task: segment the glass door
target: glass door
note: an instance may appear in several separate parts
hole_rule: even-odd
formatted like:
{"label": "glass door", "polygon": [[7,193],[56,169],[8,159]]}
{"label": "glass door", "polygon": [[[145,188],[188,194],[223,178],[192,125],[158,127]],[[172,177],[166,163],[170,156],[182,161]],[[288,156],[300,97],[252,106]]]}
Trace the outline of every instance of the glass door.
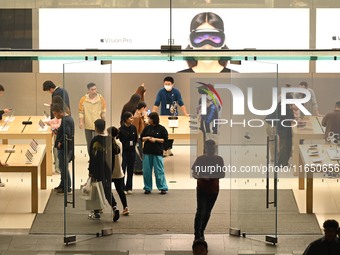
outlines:
{"label": "glass door", "polygon": [[[97,119],[105,119],[105,134],[107,128],[112,126],[112,104],[111,61],[93,61],[87,61],[68,63],[63,64],[63,85],[69,96],[71,118],[74,123],[74,133],[73,137],[65,132],[64,134],[64,141],[69,147],[65,148],[64,155],[59,155],[59,157],[64,157],[64,168],[68,167],[71,184],[68,184],[67,171],[62,172],[60,177],[66,181],[65,187],[71,187],[72,193],[65,190],[62,204],[64,213],[63,227],[64,243],[68,244],[76,241],[76,235],[92,235],[97,236],[111,234],[112,232],[113,215],[112,206],[104,206],[107,202],[103,191],[107,185],[110,185],[109,189],[111,190],[111,175],[108,181],[103,180],[100,186],[100,179],[106,178],[92,178],[92,192],[90,196],[85,198],[81,188],[86,184],[89,176],[90,160],[89,155],[91,151],[90,144],[92,137],[98,134],[94,129],[94,121]],[[63,130],[70,130],[70,122],[64,121]],[[66,155],[72,151],[74,143],[74,156],[72,160]],[[103,169],[98,167],[99,171],[98,176],[106,176]],[[71,140],[74,142],[66,143]],[[112,201],[108,201],[110,205]]]}
{"label": "glass door", "polygon": [[267,116],[276,110],[281,95],[278,89],[278,65],[273,63],[267,63],[255,61],[242,61],[239,72],[231,71],[230,84],[221,84],[220,86],[225,96],[225,106],[222,114],[223,118],[220,134],[223,138],[223,142],[219,145],[219,149],[228,160],[228,176],[227,180],[230,192],[230,235],[258,235],[265,236],[265,241],[277,244],[278,224],[278,177],[281,173],[274,171],[277,158],[277,145],[276,126],[277,120],[268,122]]}

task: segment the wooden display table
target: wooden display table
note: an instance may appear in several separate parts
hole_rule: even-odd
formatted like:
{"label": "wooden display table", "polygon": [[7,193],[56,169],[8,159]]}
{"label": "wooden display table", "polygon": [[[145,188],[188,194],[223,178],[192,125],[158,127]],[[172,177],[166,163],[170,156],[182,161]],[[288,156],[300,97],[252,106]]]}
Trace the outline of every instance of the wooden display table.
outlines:
{"label": "wooden display table", "polygon": [[[26,151],[31,147],[28,145],[19,144],[21,145],[0,145],[0,158],[2,163],[6,163],[9,165],[4,167],[0,167],[0,172],[16,172],[20,173],[24,172],[31,173],[31,209],[32,213],[38,213],[38,173],[40,168],[40,189],[46,189],[47,185],[47,177],[46,172],[47,166],[46,145],[38,145],[36,153],[33,153],[33,157],[32,162],[29,162],[25,155]],[[16,151],[11,153],[5,152],[6,149],[13,149]]]}
{"label": "wooden display table", "polygon": [[[41,116],[14,116],[12,121],[10,121],[5,125],[5,122],[7,117],[3,116],[3,118],[0,122],[0,139],[2,140],[2,144],[8,144],[8,140],[14,139],[18,140],[19,139],[25,140],[26,139],[41,139],[45,140],[46,147],[47,175],[50,176],[52,175],[52,164],[53,166],[52,157],[52,132],[50,127],[46,126],[46,130],[42,130],[39,125],[39,121],[45,118]],[[25,125],[22,123],[24,121],[31,121],[33,124]],[[3,128],[4,125],[6,126]]]}
{"label": "wooden display table", "polygon": [[312,148],[311,145],[299,145],[299,150],[300,154],[299,161],[299,167],[297,168],[299,171],[299,189],[304,189],[305,178],[306,176],[306,207],[307,213],[313,213],[313,181],[314,173],[318,173],[323,174],[330,170],[335,171],[339,173],[340,169],[340,160],[334,160],[330,159],[329,154],[327,150],[331,148],[335,148],[335,145],[322,145],[318,144],[316,148]]}
{"label": "wooden display table", "polygon": [[306,125],[303,127],[292,127],[293,139],[293,166],[295,166],[295,169],[298,169],[299,163],[299,144],[300,140],[311,140],[324,139],[324,129],[321,124],[320,117],[312,116],[305,116],[303,119]]}
{"label": "wooden display table", "polygon": [[190,117],[184,116],[177,116],[178,118],[178,127],[173,128],[169,126],[169,122],[168,117],[170,116],[160,116],[160,124],[164,126],[167,129],[168,133],[168,138],[171,139],[176,139],[181,140],[179,139],[191,140],[189,141],[194,140],[196,141],[197,149],[197,156],[202,155],[204,146],[203,143],[203,135],[201,131],[199,130],[191,130],[189,126],[190,122],[189,124]]}

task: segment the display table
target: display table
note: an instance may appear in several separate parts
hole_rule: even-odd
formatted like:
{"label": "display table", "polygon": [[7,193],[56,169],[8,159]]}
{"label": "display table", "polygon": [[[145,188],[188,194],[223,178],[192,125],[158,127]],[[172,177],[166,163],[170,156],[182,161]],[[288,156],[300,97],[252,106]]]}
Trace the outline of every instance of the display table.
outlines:
{"label": "display table", "polygon": [[304,183],[306,177],[306,209],[307,213],[313,213],[313,184],[314,172],[317,173],[323,174],[329,171],[335,171],[339,172],[340,168],[340,160],[332,160],[329,156],[329,154],[327,150],[336,148],[334,145],[322,145],[318,144],[317,147],[311,147],[311,145],[299,145],[299,167],[297,168],[299,173],[299,189],[304,189]]}
{"label": "display table", "polygon": [[176,139],[180,140],[181,139],[190,140],[190,141],[194,140],[196,141],[197,149],[197,156],[202,155],[204,146],[203,145],[203,135],[201,131],[199,130],[191,130],[189,121],[190,121],[190,117],[184,116],[177,116],[178,118],[178,127],[169,127],[169,122],[168,117],[170,116],[160,116],[160,124],[164,126],[167,129],[168,133],[168,138],[171,139]]}
{"label": "display table", "polygon": [[[31,162],[29,162],[25,155],[28,149],[30,149],[30,145],[19,144],[21,145],[0,145],[0,158],[2,163],[7,163],[8,165],[0,168],[0,172],[9,172],[20,173],[24,172],[31,173],[31,213],[38,213],[38,173],[40,168],[40,189],[46,189],[47,185],[47,177],[46,172],[47,166],[46,145],[38,145],[37,152],[33,153],[33,158]],[[15,152],[5,152],[6,148],[7,149],[15,150]]]}
{"label": "display table", "polygon": [[[52,164],[53,166],[52,157],[52,132],[50,127],[46,126],[44,131],[39,125],[39,121],[45,118],[41,116],[14,116],[12,122],[11,120],[6,123],[7,117],[3,116],[3,118],[0,122],[0,139],[2,140],[2,144],[8,144],[8,140],[14,139],[18,140],[19,139],[25,140],[26,139],[41,139],[45,140],[46,147],[47,175],[50,176],[52,175]],[[24,121],[31,121],[33,124],[25,125],[22,123]]]}
{"label": "display table", "polygon": [[311,140],[324,139],[324,128],[322,127],[320,117],[312,116],[305,116],[302,121],[306,124],[302,127],[292,127],[293,139],[293,166],[297,169],[299,165],[299,143],[301,139],[306,140]]}

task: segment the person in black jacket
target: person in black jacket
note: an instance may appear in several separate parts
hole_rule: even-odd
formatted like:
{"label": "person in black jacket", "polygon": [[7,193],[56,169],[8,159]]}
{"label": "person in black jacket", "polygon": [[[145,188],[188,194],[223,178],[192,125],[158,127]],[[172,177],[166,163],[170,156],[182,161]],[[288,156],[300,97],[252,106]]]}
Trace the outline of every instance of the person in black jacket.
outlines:
{"label": "person in black jacket", "polygon": [[[290,104],[286,104],[286,114],[284,115],[281,111],[281,102],[279,102],[277,106],[277,116],[279,120],[278,124],[277,125],[277,133],[279,137],[279,148],[278,159],[276,163],[276,166],[283,167],[287,167],[289,164],[289,160],[291,155],[292,147],[292,122],[294,119],[294,111],[293,113],[294,106]],[[293,97],[289,94],[287,94],[286,97],[288,99],[292,99]]]}
{"label": "person in black jacket", "polygon": [[55,148],[57,148],[58,152],[59,167],[61,172],[61,180],[59,185],[55,188],[56,192],[62,194],[66,191],[67,193],[71,193],[71,181],[70,174],[68,169],[68,165],[70,161],[74,159],[74,122],[72,117],[66,114],[64,107],[60,104],[52,104],[52,110],[53,114],[57,119],[61,119],[61,123],[57,131],[55,142]]}
{"label": "person in black jacket", "polygon": [[[48,80],[43,83],[43,91],[45,91],[51,93],[51,105],[53,101],[53,97],[57,96],[57,95],[61,97],[68,108],[68,110],[71,114],[71,111],[68,92],[64,89],[54,84],[54,82],[50,80]],[[51,117],[49,118],[53,119],[54,118],[52,108],[50,113]],[[69,115],[71,115],[70,113]]]}
{"label": "person in black jacket", "polygon": [[[94,122],[95,126],[95,130],[98,135],[93,138],[90,143],[90,154],[89,171],[89,175],[92,181],[100,181],[102,182],[105,195],[106,199],[112,208],[113,212],[113,220],[114,222],[118,220],[120,216],[116,201],[112,193],[111,182],[112,178],[113,160],[112,141],[112,137],[104,134],[105,128],[105,120],[101,119],[98,119]],[[91,219],[100,219],[100,210],[94,210],[94,212],[88,216]]]}
{"label": "person in black jacket", "polygon": [[165,127],[159,124],[159,116],[157,112],[153,112],[149,114],[148,118],[149,126],[145,127],[141,134],[141,138],[144,143],[143,154],[144,152],[143,167],[143,172],[144,186],[145,194],[150,194],[152,190],[152,171],[153,167],[156,179],[156,185],[159,191],[160,190],[162,195],[167,194],[168,188],[164,172],[164,163],[163,156],[164,144],[166,144],[168,139],[168,133]]}
{"label": "person in black jacket", "polygon": [[308,246],[304,252],[303,255],[335,255],[340,254],[340,242],[337,236],[339,225],[337,221],[329,219],[330,220],[326,220],[323,224],[324,231],[325,233],[323,237],[314,241],[308,245]]}
{"label": "person in black jacket", "polygon": [[122,114],[121,121],[121,126],[119,129],[118,137],[122,144],[122,167],[124,174],[128,173],[127,174],[126,182],[124,187],[126,194],[132,194],[133,182],[133,175],[134,165],[136,154],[135,147],[137,142],[138,136],[136,127],[132,124],[134,120],[132,113],[127,111]]}

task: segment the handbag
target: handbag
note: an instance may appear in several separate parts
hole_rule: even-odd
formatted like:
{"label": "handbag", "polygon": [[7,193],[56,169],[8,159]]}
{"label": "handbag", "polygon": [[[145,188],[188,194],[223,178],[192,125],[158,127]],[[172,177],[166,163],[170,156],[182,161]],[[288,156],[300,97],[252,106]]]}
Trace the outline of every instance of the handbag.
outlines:
{"label": "handbag", "polygon": [[118,154],[116,155],[115,156],[115,161],[114,168],[112,172],[112,179],[120,179],[124,177],[124,175],[121,165],[120,155]]}
{"label": "handbag", "polygon": [[85,200],[85,204],[86,210],[102,210],[105,208],[106,204],[106,200],[104,191],[103,186],[101,181],[91,182],[92,188],[92,195],[90,200]]}
{"label": "handbag", "polygon": [[85,184],[81,185],[80,188],[80,193],[79,198],[83,200],[91,200],[92,196],[92,187],[93,189],[91,182],[91,177],[88,177],[88,178]]}

